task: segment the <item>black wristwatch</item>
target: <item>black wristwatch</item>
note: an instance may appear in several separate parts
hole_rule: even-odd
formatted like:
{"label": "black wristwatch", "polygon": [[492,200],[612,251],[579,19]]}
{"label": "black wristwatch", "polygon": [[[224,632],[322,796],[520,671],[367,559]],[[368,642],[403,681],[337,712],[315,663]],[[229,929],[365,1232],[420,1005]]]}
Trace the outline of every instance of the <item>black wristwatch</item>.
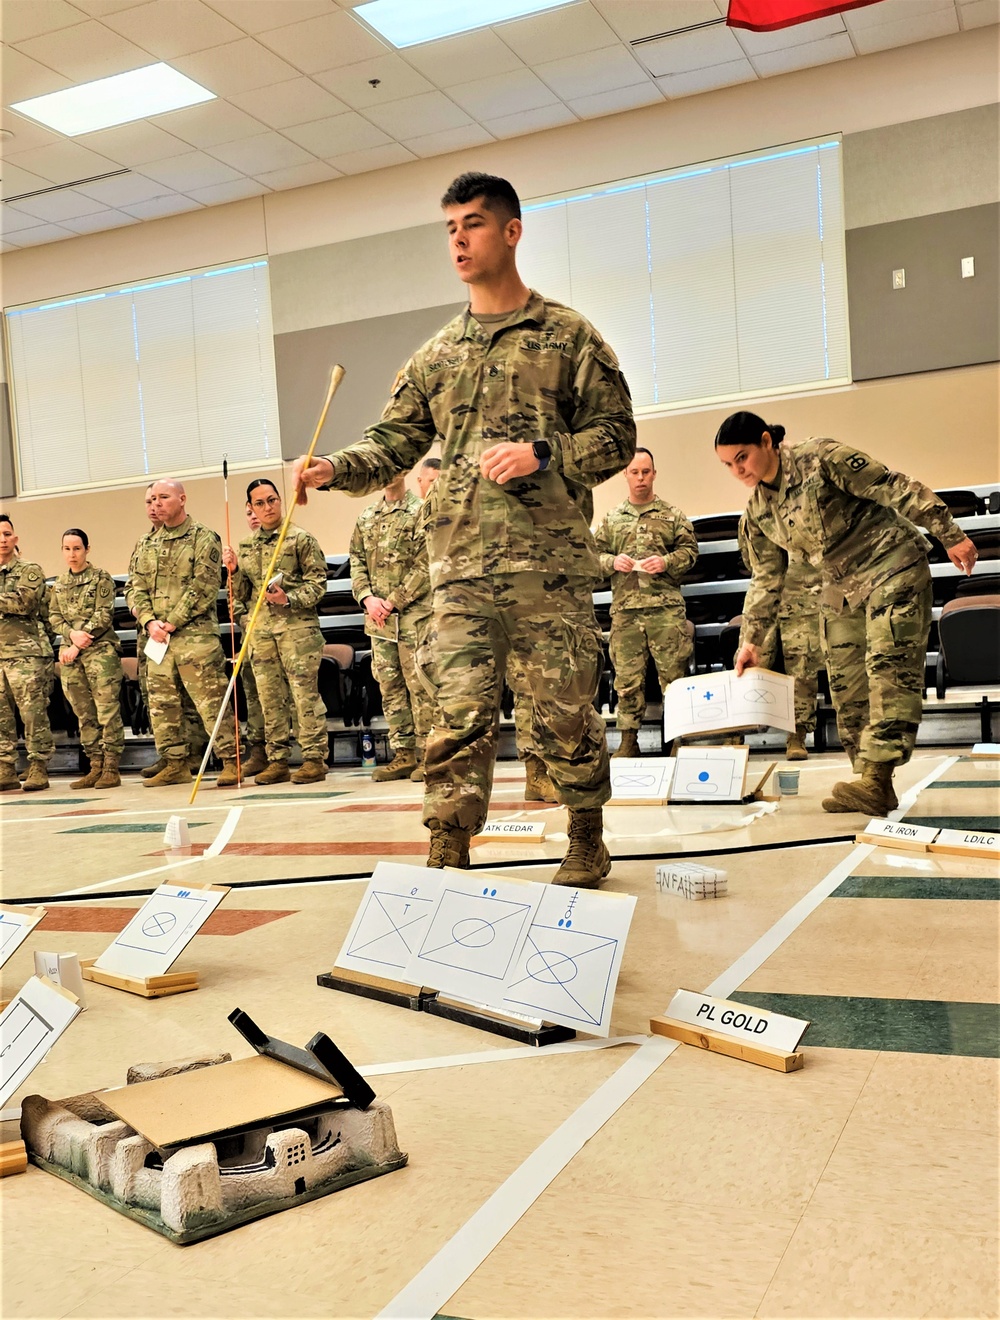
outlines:
{"label": "black wristwatch", "polygon": [[539,440],[532,443],[532,447],[534,455],[539,461],[539,471],[543,471],[548,467],[551,457],[551,448],[548,442],[543,440]]}

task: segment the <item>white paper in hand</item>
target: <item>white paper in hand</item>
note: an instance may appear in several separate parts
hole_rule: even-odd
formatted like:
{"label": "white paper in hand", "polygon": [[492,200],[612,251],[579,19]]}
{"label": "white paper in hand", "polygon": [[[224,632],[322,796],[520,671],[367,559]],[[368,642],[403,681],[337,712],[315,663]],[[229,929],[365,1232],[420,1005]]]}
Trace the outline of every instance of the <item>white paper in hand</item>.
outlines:
{"label": "white paper in hand", "polygon": [[160,664],[165,656],[168,646],[168,642],[158,642],[149,637],[146,642],[144,648],[144,653],[149,660],[156,664]]}

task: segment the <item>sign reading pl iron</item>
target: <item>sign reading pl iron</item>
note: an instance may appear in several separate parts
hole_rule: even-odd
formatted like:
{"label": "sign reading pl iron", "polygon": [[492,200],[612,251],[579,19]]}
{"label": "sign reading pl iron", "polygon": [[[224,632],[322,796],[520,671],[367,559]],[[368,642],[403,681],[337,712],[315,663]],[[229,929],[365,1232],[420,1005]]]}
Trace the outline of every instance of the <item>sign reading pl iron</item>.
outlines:
{"label": "sign reading pl iron", "polygon": [[794,1052],[810,1022],[730,1001],[679,989],[671,1000],[666,1016],[696,1027],[703,1027],[736,1040],[749,1041],[787,1052]]}

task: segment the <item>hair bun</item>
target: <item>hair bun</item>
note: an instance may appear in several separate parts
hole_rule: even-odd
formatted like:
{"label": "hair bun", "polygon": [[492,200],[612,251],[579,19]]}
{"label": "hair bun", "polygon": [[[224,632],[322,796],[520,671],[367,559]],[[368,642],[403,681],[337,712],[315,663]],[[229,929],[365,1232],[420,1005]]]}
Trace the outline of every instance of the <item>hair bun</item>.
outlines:
{"label": "hair bun", "polygon": [[772,445],[776,448],[780,445],[785,435],[785,428],[779,424],[770,424],[766,427],[772,439]]}

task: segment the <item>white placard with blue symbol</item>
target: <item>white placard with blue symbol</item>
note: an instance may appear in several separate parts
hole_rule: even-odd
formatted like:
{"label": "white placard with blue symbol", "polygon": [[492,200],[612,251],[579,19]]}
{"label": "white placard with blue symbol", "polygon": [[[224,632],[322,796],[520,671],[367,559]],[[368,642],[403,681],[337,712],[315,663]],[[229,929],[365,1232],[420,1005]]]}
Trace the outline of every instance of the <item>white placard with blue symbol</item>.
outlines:
{"label": "white placard with blue symbol", "polygon": [[794,678],[755,666],[747,669],[739,676],[730,671],[688,676],[670,683],[664,693],[663,711],[665,739],[706,736],[719,732],[763,726],[794,732]]}
{"label": "white placard with blue symbol", "polygon": [[678,750],[670,801],[675,802],[739,802],[746,793],[746,779],[749,751],[747,747],[692,747],[683,747]]}
{"label": "white placard with blue symbol", "polygon": [[119,976],[144,979],[166,973],[211,915],[229,891],[227,887],[162,884],[148,899],[95,963],[97,969]]}

